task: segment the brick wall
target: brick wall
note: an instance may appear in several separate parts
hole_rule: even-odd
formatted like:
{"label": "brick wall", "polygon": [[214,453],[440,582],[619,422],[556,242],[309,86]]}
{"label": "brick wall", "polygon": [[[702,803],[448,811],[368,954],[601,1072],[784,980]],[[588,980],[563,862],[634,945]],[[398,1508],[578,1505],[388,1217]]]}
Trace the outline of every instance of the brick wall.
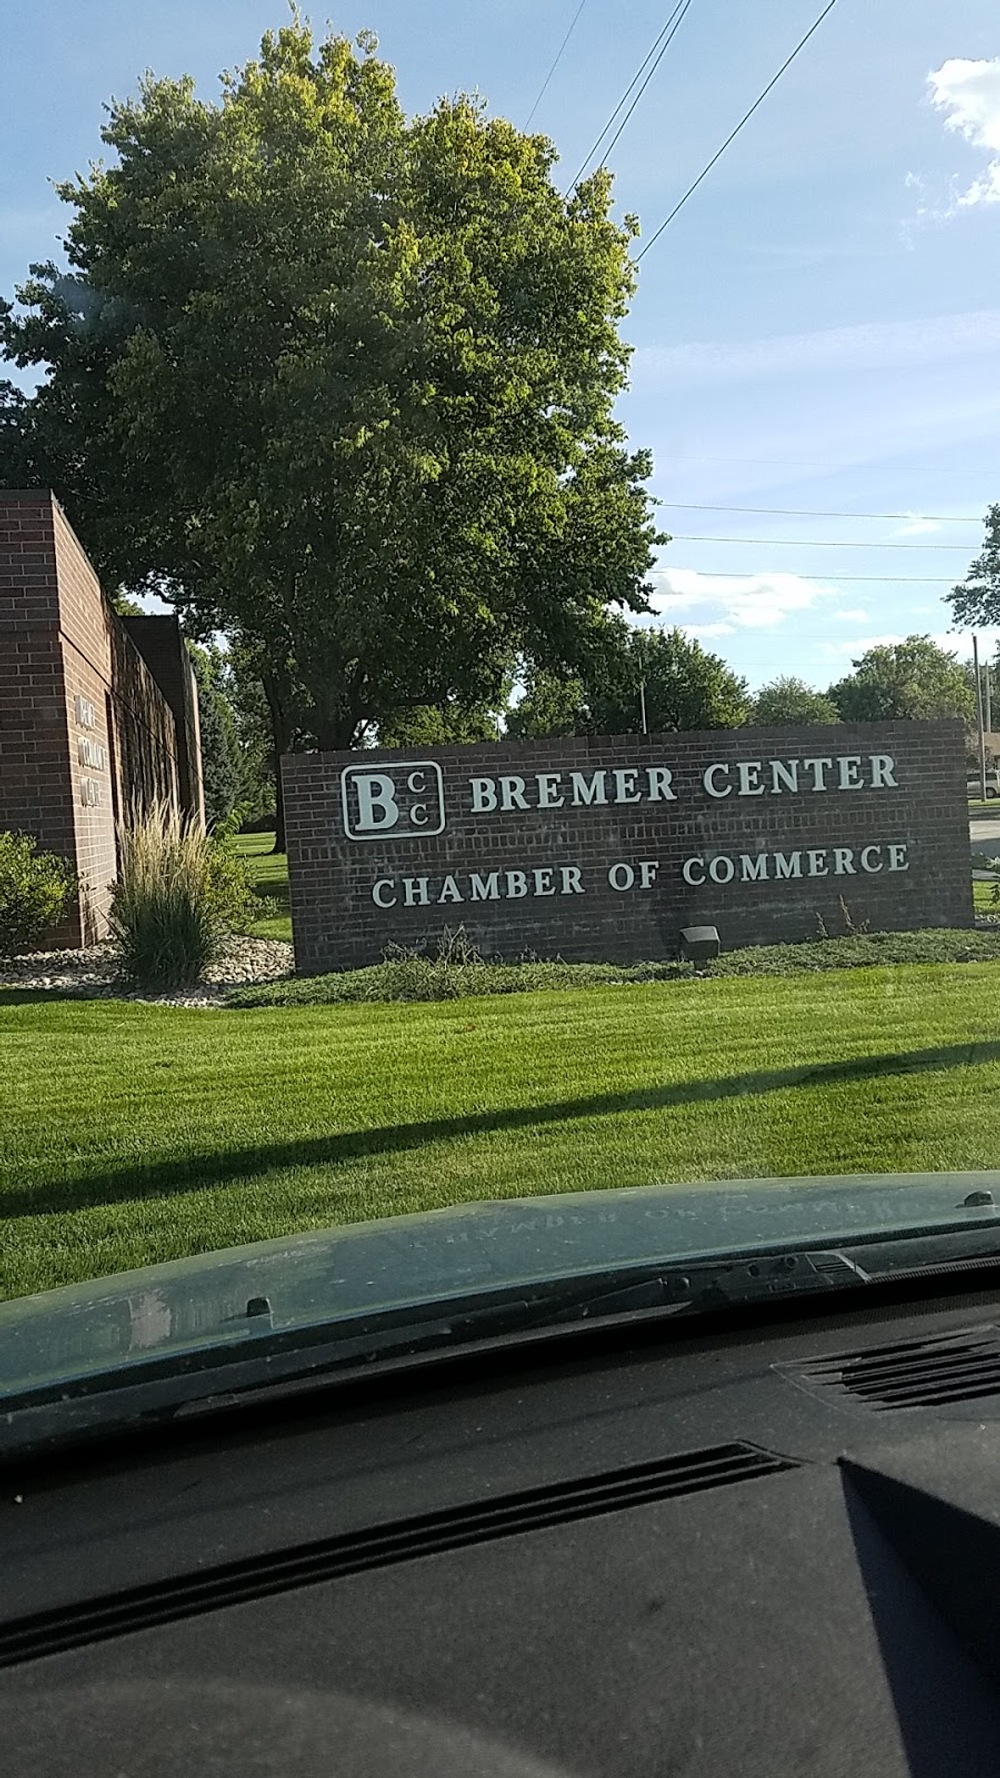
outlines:
{"label": "brick wall", "polygon": [[69,729],[60,632],[53,504],[46,495],[11,495],[0,491],[0,829],[32,832],[44,847],[75,861],[75,812],[68,760]]}
{"label": "brick wall", "polygon": [[[840,898],[875,930],[972,924],[963,727],[950,721],[596,738],[435,750],[434,755],[386,752],[294,755],[282,761],[297,968],[308,972],[376,961],[390,940],[424,947],[461,922],[482,951],[514,958],[525,951],[580,960],[634,960],[675,955],[682,926],[716,924],[725,947],[814,937],[821,917],[832,931],[843,930]],[[387,774],[399,814],[393,827],[378,828],[391,814],[377,784],[362,808],[357,772]],[[444,830],[436,833],[438,771],[444,803]],[[346,821],[369,837],[348,838]],[[581,800],[603,791],[605,803]]]}
{"label": "brick wall", "polygon": [[191,660],[176,620],[172,616],[146,615],[139,617],[126,617],[120,620],[125,633],[137,649],[169,707],[174,719],[178,789],[181,805],[204,826],[205,814],[202,774],[197,684]]}
{"label": "brick wall", "polygon": [[111,885],[117,872],[116,819],[131,803],[178,796],[177,741],[173,714],[102,591],[90,563],[56,501],[46,492],[0,492],[0,829],[24,830],[74,864],[80,878],[81,894],[66,926],[49,936],[52,944],[90,943],[106,935]]}

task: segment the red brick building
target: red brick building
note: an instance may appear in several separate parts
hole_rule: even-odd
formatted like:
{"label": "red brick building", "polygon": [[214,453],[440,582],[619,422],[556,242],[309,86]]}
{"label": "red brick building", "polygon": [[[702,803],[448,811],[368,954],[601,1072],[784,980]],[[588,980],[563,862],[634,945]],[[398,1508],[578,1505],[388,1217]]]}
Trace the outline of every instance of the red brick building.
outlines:
{"label": "red brick building", "polygon": [[81,886],[67,925],[51,935],[51,943],[77,947],[105,937],[111,888],[117,872],[117,825],[127,811],[162,797],[203,822],[197,692],[177,621],[169,616],[120,620],[104,594],[89,561],[55,498],[49,492],[0,491],[0,830],[27,832],[74,865]]}

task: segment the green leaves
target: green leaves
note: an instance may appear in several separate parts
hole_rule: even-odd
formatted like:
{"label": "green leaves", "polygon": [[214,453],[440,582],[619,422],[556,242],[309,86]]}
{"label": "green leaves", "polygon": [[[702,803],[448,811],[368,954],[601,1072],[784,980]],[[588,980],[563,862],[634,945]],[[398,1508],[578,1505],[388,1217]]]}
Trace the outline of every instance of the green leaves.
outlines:
{"label": "green leaves", "polygon": [[678,630],[634,629],[620,619],[591,619],[578,675],[565,677],[537,667],[528,673],[525,699],[512,711],[509,723],[512,732],[527,737],[567,734],[606,734],[640,732],[644,706],[648,733],[736,727],[747,720],[749,705],[746,686],[721,659]]}
{"label": "green leaves", "polygon": [[967,677],[955,656],[940,648],[927,636],[912,636],[900,643],[873,647],[853,663],[855,671],[830,688],[828,695],[843,721],[881,721],[959,717],[970,722],[974,714],[974,694]]}
{"label": "green leaves", "polygon": [[840,720],[837,708],[830,698],[795,677],[780,676],[760,689],[753,703],[752,720],[762,726],[781,726],[803,724],[832,724]]}
{"label": "green leaves", "polygon": [[994,504],[987,509],[985,520],[986,535],[982,552],[970,565],[964,584],[954,588],[948,599],[953,608],[955,624],[973,629],[976,625],[996,625],[1000,620],[1000,505]]}
{"label": "green leaves", "polygon": [[73,280],[45,265],[19,293],[21,309],[0,315],[0,344],[16,361],[51,367],[29,413],[12,415],[18,448],[43,468],[110,582],[157,587],[207,625],[238,628],[250,642],[288,662],[310,705],[309,726],[323,745],[345,745],[409,707],[492,704],[515,652],[555,665],[574,658],[596,610],[640,608],[657,535],[650,518],[648,457],[628,453],[612,407],[626,380],[628,350],[617,334],[633,288],[629,229],[612,222],[610,179],[601,172],[564,202],[552,181],[553,147],[459,96],[408,124],[397,103],[391,69],[335,35],[318,44],[299,20],[264,38],[258,59],[224,78],[218,104],[199,99],[190,80],[145,80],[135,101],[112,105],[102,136],[114,160],[59,188],[75,213],[67,235]]}

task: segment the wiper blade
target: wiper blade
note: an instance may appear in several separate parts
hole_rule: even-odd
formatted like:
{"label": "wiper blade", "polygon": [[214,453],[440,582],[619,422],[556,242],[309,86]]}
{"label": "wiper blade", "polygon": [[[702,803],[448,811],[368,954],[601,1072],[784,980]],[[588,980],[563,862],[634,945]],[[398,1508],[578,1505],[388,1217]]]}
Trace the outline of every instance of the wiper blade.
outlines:
{"label": "wiper blade", "polygon": [[516,1327],[579,1324],[654,1310],[678,1314],[760,1301],[771,1298],[869,1283],[869,1274],[846,1254],[835,1250],[774,1254],[738,1261],[697,1262],[682,1268],[658,1270],[609,1288],[607,1280],[591,1281],[582,1289],[580,1279],[568,1280],[558,1294],[471,1311],[451,1321],[456,1334],[465,1326],[471,1331],[482,1332],[486,1320],[499,1318]]}

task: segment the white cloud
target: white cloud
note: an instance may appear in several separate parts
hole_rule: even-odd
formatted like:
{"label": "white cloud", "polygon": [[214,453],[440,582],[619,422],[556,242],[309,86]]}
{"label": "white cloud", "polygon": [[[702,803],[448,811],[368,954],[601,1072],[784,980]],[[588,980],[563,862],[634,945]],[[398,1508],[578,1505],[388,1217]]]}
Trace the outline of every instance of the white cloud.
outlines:
{"label": "white cloud", "polygon": [[[907,632],[896,632],[877,635],[868,635],[838,642],[828,642],[823,645],[823,652],[830,657],[858,657],[873,647],[890,646],[906,641],[909,634],[927,634],[932,642],[942,649],[962,660],[972,660],[972,639],[970,633],[958,631],[946,631],[926,632],[915,628]],[[1000,629],[984,628],[978,631],[980,661],[992,660],[1000,643]]]}
{"label": "white cloud", "polygon": [[[780,623],[792,613],[810,608],[829,591],[818,583],[795,574],[780,572],[711,577],[692,569],[661,568],[653,573],[652,609],[669,621],[681,622],[692,633],[702,636],[727,634],[739,629],[772,627]],[[697,614],[695,622],[686,622],[683,613]]]}
{"label": "white cloud", "polygon": [[830,615],[834,620],[855,623],[864,623],[869,621],[869,615],[864,609],[841,609],[833,611]]}
{"label": "white cloud", "polygon": [[954,195],[951,210],[1000,202],[1000,61],[1000,57],[991,59],[950,58],[928,76],[931,104],[945,115],[945,128],[962,135],[973,146],[987,151],[990,156],[981,174],[964,190]]}
{"label": "white cloud", "polygon": [[959,312],[911,321],[865,323],[852,326],[772,336],[734,342],[691,342],[677,346],[640,348],[633,356],[633,370],[648,386],[692,379],[702,383],[707,379],[725,381],[810,372],[920,367],[1000,351],[1000,312],[1000,308]]}
{"label": "white cloud", "polygon": [[700,640],[717,638],[735,633],[735,625],[725,621],[703,624],[688,624],[684,626],[686,634]]}
{"label": "white cloud", "polygon": [[873,648],[893,645],[906,640],[903,632],[864,636],[840,641],[827,641],[822,646],[822,652],[828,657],[858,657]]}
{"label": "white cloud", "polygon": [[[932,632],[932,639],[939,646],[963,660],[972,660],[972,635],[965,631]],[[1000,629],[983,627],[976,632],[978,637],[980,662],[992,659],[1000,642]]]}
{"label": "white cloud", "polygon": [[940,522],[914,514],[908,517],[907,522],[894,530],[892,536],[898,538],[916,537],[942,531]]}

